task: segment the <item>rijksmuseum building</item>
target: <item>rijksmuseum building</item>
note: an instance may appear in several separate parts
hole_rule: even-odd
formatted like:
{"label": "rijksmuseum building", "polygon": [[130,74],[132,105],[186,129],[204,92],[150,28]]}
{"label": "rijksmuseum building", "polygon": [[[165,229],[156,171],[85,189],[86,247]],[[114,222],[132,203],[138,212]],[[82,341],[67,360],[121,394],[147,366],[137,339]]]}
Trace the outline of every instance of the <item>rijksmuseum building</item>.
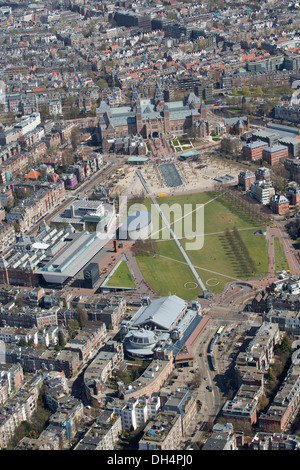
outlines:
{"label": "rijksmuseum building", "polygon": [[99,132],[103,151],[115,151],[114,146],[116,142],[136,136],[140,136],[146,139],[163,135],[176,134],[180,134],[192,132],[196,137],[206,137],[210,133],[206,107],[205,103],[197,96],[191,92],[184,101],[165,102],[160,87],[156,87],[153,99],[148,99],[140,98],[139,94],[136,89],[133,90],[131,102],[131,106],[127,106],[112,108],[104,101],[101,102],[97,112]]}

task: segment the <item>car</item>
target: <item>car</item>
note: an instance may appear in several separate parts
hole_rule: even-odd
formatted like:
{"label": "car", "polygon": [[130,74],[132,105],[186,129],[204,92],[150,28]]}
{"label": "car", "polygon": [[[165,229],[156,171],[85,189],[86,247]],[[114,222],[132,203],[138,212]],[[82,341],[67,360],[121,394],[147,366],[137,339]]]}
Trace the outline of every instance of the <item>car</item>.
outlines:
{"label": "car", "polygon": [[201,353],[199,353],[199,357],[202,357],[204,355]]}

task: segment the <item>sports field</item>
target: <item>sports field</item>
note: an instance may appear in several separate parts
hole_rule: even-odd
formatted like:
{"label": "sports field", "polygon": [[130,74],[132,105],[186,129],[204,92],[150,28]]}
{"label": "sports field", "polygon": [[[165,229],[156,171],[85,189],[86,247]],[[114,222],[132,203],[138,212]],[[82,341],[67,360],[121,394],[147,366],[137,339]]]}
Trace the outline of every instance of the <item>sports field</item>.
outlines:
{"label": "sports field", "polygon": [[[191,204],[192,214],[190,220],[196,232],[196,205],[204,205],[204,243],[202,249],[191,249],[186,252],[208,289],[215,293],[220,293],[228,282],[235,280],[246,280],[263,278],[268,273],[268,246],[264,235],[254,235],[260,230],[265,231],[264,227],[255,219],[214,192],[199,193],[165,198],[159,202],[167,207],[177,204],[182,207],[186,204]],[[148,254],[144,253],[137,255],[137,260],[142,273],[148,283],[159,295],[175,294],[187,300],[194,298],[201,293],[201,289],[196,285],[192,274],[173,240],[165,241],[158,239],[156,234],[155,254]],[[174,217],[171,212],[170,222],[177,221],[178,213]],[[187,218],[183,209],[181,219],[183,223]],[[181,238],[181,244],[185,247],[186,238]],[[149,207],[149,201],[145,204]]]}

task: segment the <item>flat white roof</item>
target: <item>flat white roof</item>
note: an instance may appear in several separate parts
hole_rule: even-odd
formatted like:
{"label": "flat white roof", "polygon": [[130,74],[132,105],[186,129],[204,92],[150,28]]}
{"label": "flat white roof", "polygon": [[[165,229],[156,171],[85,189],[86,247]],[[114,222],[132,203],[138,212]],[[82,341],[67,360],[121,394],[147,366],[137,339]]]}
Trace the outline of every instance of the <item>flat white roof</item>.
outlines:
{"label": "flat white roof", "polygon": [[43,275],[46,282],[61,283],[67,279],[76,275],[104,246],[107,242],[107,238],[103,236],[103,239],[99,233],[80,232],[82,233],[76,234],[72,242],[56,256],[49,261],[44,267],[37,271],[37,273]]}
{"label": "flat white roof", "polygon": [[137,326],[149,323],[153,323],[157,325],[158,328],[169,330],[171,326],[179,316],[186,307],[187,303],[182,299],[173,294],[168,296],[155,300],[148,306],[142,307],[133,318],[132,326]]}

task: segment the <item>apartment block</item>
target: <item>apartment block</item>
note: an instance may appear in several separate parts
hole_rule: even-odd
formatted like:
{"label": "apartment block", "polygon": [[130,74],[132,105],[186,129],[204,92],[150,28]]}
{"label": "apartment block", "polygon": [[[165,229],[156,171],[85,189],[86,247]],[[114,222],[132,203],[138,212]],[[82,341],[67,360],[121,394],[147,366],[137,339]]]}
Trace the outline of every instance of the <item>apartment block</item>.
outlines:
{"label": "apartment block", "polygon": [[258,418],[257,410],[259,398],[263,393],[263,387],[259,386],[249,385],[242,384],[236,394],[232,400],[227,400],[224,405],[222,409],[222,416],[230,422],[241,421],[252,425],[256,423]]}
{"label": "apartment block", "polygon": [[263,149],[262,155],[262,159],[268,163],[269,165],[273,166],[279,163],[288,158],[288,147],[281,145],[273,145],[275,146],[268,147]]}
{"label": "apartment block", "polygon": [[16,233],[13,224],[9,223],[0,223],[0,252],[2,252],[9,248],[16,240]]}
{"label": "apartment block", "polygon": [[262,204],[264,205],[268,205],[270,203],[271,197],[275,194],[275,190],[270,182],[256,180],[255,182],[251,183],[251,189],[250,189],[252,197],[254,198]]}
{"label": "apartment block", "polygon": [[289,424],[297,415],[300,405],[300,364],[292,364],[283,383],[272,402],[272,403],[267,412],[259,417],[259,430],[267,432],[285,432]]}
{"label": "apartment block", "polygon": [[173,412],[180,414],[182,418],[182,434],[184,435],[188,427],[195,417],[197,412],[197,406],[196,401],[194,397],[191,392],[185,390],[183,391],[177,391],[165,404],[163,409],[164,411]]}
{"label": "apartment block", "polygon": [[242,147],[242,151],[243,157],[249,159],[253,161],[261,160],[262,159],[263,149],[267,148],[268,144],[265,142],[258,140],[259,141],[250,142],[246,144]]}
{"label": "apartment block", "polygon": [[181,415],[169,412],[160,412],[155,419],[149,422],[146,426],[142,437],[139,443],[139,450],[149,450],[153,451],[170,450],[174,450],[178,449],[182,438],[182,430]]}
{"label": "apartment block", "polygon": [[232,450],[237,450],[237,445],[232,423],[220,424],[222,423],[216,423],[213,427],[211,436],[207,440],[201,450]]}
{"label": "apartment block", "polygon": [[[284,331],[288,334],[295,335],[300,335],[300,313],[296,307],[296,310],[273,308],[272,306],[266,313],[264,318],[266,322],[270,322],[278,324],[280,331]],[[299,280],[296,285],[297,291],[300,290]]]}
{"label": "apartment block", "polygon": [[42,188],[35,192],[34,195],[24,200],[17,206],[11,210],[7,217],[8,222],[16,222],[19,224],[21,231],[26,231],[46,214],[56,207],[65,197],[65,189],[64,184],[60,182],[61,183],[54,184],[49,187]]}
{"label": "apartment block", "polygon": [[80,450],[78,451],[89,450],[87,451],[96,450],[102,450],[106,451],[114,449],[117,442],[122,431],[121,417],[111,411],[105,410],[99,414],[96,420],[84,436],[74,448],[74,450]]}
{"label": "apartment block", "polygon": [[67,395],[59,400],[59,406],[56,412],[50,416],[49,425],[55,426],[60,428],[64,428],[66,431],[67,442],[69,442],[69,439],[76,434],[79,424],[83,417],[84,408],[82,402],[75,398],[70,395]]}
{"label": "apartment block", "polygon": [[22,395],[17,397],[10,398],[2,407],[0,411],[0,448],[2,449],[6,448],[9,442],[13,437],[16,430],[22,421],[29,421],[36,410],[39,393],[42,385],[42,376],[37,374],[31,380],[22,387]]}
{"label": "apartment block", "polygon": [[280,339],[279,329],[277,324],[263,323],[257,330],[245,351],[239,353],[236,359],[235,371],[237,382],[240,386],[238,391],[232,400],[227,400],[222,409],[223,416],[230,422],[240,421],[251,424],[255,424],[258,419],[258,414],[257,410],[260,397],[264,392],[264,380],[263,375],[270,365],[274,355],[274,348]]}
{"label": "apartment block", "polygon": [[76,337],[68,342],[65,347],[64,350],[77,351],[79,354],[80,358],[84,363],[91,359],[96,353],[102,345],[107,333],[106,327],[104,323],[98,324],[100,323],[94,324],[90,323],[83,327],[80,331]]}
{"label": "apartment block", "polygon": [[11,394],[19,390],[23,383],[24,379],[23,369],[20,364],[0,364],[0,407],[10,398]]}
{"label": "apartment block", "polygon": [[160,397],[154,395],[150,397],[132,398],[125,401],[121,400],[120,399],[118,403],[115,399],[113,408],[114,412],[121,416],[122,426],[123,429],[128,432],[132,429],[134,430],[143,425],[150,419],[153,419],[157,414],[160,408]]}

